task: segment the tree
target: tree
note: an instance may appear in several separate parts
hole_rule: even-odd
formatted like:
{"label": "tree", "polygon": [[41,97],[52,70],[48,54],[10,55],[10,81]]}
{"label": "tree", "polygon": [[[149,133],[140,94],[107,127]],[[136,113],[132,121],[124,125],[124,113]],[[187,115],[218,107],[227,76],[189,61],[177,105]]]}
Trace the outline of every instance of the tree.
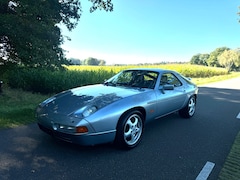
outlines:
{"label": "tree", "polygon": [[239,48],[235,50],[238,54],[238,60],[237,58],[234,62],[234,65],[236,68],[240,68],[240,48]]}
{"label": "tree", "polygon": [[86,59],[83,61],[84,66],[85,65],[88,65],[99,66],[97,65],[102,66],[106,64],[107,63],[103,60],[100,60],[96,58],[90,57]]}
{"label": "tree", "polygon": [[71,30],[76,26],[81,14],[80,11],[80,4],[77,0],[61,1],[52,0],[38,1],[23,0],[16,2],[6,0],[2,0],[0,5],[1,7],[0,26],[2,27],[0,33],[0,43],[3,44],[1,50],[5,52],[5,57],[1,57],[6,60],[2,64],[10,62],[32,67],[54,67],[59,66],[65,61],[63,52],[60,46],[63,42],[60,30],[57,24],[61,22],[66,25],[69,30]]}
{"label": "tree", "polygon": [[81,65],[81,60],[76,58],[71,58],[69,59],[68,60],[71,65]]}
{"label": "tree", "polygon": [[197,54],[193,56],[190,61],[191,64],[204,65],[205,66],[208,64],[206,62],[209,57],[209,54]]}
{"label": "tree", "polygon": [[224,47],[220,47],[222,48],[217,48],[217,49],[210,53],[210,55],[206,62],[207,62],[208,66],[219,67],[220,67],[220,65],[218,61],[218,56],[222,54],[225,50],[229,50],[231,48]]}
{"label": "tree", "polygon": [[199,64],[202,65],[207,66],[207,61],[210,55],[208,54],[201,54],[199,58],[200,59]]}
{"label": "tree", "polygon": [[106,65],[106,61],[104,60],[99,60],[99,66],[103,66]]}
{"label": "tree", "polygon": [[200,55],[201,54],[197,54],[193,56],[190,61],[191,64],[199,64],[197,63],[201,60],[199,60],[200,58],[199,59]]}
{"label": "tree", "polygon": [[[60,46],[64,41],[61,31],[57,24],[61,23],[64,24],[70,32],[73,28],[75,28],[81,16],[81,5],[79,0],[38,0],[34,1],[30,0],[17,0],[19,1],[0,0],[0,64],[5,65],[9,63],[14,64],[19,64],[31,67],[51,67],[49,68],[61,67],[61,64],[65,62],[64,52]],[[99,8],[108,11],[113,11],[113,6],[110,0],[105,1],[103,0],[90,0],[93,4],[90,10],[92,12]]]}
{"label": "tree", "polygon": [[99,60],[95,58],[91,57],[88,58],[84,60],[84,65],[91,65],[95,66],[99,65]]}
{"label": "tree", "polygon": [[100,9],[101,11],[103,9],[107,11],[113,11],[113,5],[111,1],[112,0],[105,0],[107,1],[101,0],[88,0],[90,1],[94,4],[93,5],[90,9],[90,12],[94,12],[96,9]]}
{"label": "tree", "polygon": [[218,58],[219,64],[226,68],[229,73],[232,69],[233,65],[238,66],[239,66],[240,62],[239,63],[240,59],[239,61],[240,57],[240,54],[236,51],[232,50],[225,50],[222,54],[218,56]]}

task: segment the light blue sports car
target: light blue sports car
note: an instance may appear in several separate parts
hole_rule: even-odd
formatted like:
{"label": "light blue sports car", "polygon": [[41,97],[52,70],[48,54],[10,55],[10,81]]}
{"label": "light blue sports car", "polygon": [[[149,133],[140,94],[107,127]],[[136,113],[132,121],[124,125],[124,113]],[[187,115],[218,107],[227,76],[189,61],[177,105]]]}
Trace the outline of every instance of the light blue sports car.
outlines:
{"label": "light blue sports car", "polygon": [[187,78],[174,71],[161,69],[140,68],[142,69],[131,69],[125,70],[117,74],[102,84],[91,85],[68,90],[51,97],[38,105],[36,112],[37,121],[40,129],[56,138],[69,142],[84,145],[92,145],[113,142],[120,147],[125,148],[133,148],[137,146],[141,140],[145,124],[148,122],[177,111],[183,118],[189,118],[193,116],[195,112],[198,87]]}

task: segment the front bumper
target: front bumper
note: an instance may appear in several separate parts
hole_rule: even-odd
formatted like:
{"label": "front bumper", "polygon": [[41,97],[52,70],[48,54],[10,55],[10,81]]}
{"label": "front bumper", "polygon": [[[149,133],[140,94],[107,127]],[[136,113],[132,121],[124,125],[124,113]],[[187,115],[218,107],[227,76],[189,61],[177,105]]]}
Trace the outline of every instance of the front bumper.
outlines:
{"label": "front bumper", "polygon": [[56,138],[66,142],[82,145],[86,146],[91,145],[101,144],[113,142],[115,138],[116,133],[115,129],[114,131],[110,131],[98,133],[82,134],[71,134],[60,132],[56,130],[48,128],[38,123],[39,128],[46,133]]}

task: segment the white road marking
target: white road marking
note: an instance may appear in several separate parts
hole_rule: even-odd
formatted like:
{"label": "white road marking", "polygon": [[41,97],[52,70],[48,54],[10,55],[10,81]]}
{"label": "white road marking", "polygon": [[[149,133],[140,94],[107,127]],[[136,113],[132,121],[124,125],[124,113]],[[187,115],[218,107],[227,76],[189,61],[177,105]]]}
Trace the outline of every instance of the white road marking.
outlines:
{"label": "white road marking", "polygon": [[208,161],[203,168],[197,177],[196,180],[207,180],[208,177],[213,169],[215,165],[216,164]]}
{"label": "white road marking", "polygon": [[240,119],[240,112],[237,117],[237,119]]}

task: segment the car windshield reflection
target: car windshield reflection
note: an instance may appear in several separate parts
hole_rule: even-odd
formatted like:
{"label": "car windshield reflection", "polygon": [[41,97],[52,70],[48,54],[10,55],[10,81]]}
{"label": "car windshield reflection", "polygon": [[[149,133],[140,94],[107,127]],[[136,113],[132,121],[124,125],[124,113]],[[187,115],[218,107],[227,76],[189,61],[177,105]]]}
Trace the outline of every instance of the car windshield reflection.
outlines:
{"label": "car windshield reflection", "polygon": [[144,70],[127,70],[118,74],[107,81],[104,84],[108,86],[121,86],[128,87],[143,88],[147,88],[154,89],[158,75],[158,74],[159,73],[150,71]]}

